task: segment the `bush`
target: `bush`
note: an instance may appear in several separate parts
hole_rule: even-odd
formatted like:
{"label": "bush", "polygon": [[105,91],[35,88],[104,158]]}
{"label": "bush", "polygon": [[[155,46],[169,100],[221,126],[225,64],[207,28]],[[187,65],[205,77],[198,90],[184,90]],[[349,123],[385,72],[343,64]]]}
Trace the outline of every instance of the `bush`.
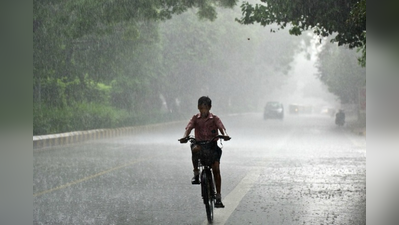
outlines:
{"label": "bush", "polygon": [[129,115],[126,111],[113,108],[110,106],[106,106],[96,103],[80,103],[70,106],[61,108],[53,107],[49,107],[43,104],[39,107],[34,105],[33,120],[33,135],[39,135],[60,133],[83,130],[122,127],[127,120],[128,122]]}
{"label": "bush", "polygon": [[37,105],[34,104],[33,119],[33,135],[38,135],[58,133],[70,131],[71,129],[69,122],[71,119],[73,110],[67,107],[62,108],[58,107],[50,107],[45,104]]}
{"label": "bush", "polygon": [[40,107],[38,104],[34,104],[33,117],[33,135],[40,135],[60,133],[85,130],[100,129],[115,128],[166,122],[181,119],[177,114],[165,113],[154,111],[149,113],[136,111],[129,112],[123,109],[118,109],[111,106],[103,105],[96,103],[76,103],[71,106],[61,107],[53,107],[43,104]]}
{"label": "bush", "polygon": [[123,126],[124,122],[128,119],[129,115],[125,110],[117,109],[110,106],[107,106],[96,103],[87,103],[85,104],[81,104],[77,105],[76,110],[73,121],[71,121],[72,125],[75,129],[87,130],[92,129],[109,128],[113,128]]}

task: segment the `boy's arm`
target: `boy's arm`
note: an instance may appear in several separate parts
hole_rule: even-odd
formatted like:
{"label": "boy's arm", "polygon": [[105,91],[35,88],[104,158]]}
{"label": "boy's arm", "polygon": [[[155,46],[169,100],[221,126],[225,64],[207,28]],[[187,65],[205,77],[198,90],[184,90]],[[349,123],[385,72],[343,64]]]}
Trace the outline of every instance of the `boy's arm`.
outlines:
{"label": "boy's arm", "polygon": [[184,133],[183,138],[184,138],[188,137],[191,132],[192,129],[186,129],[186,131]]}
{"label": "boy's arm", "polygon": [[181,142],[179,143],[187,143],[187,141],[186,137],[188,137],[191,132],[192,129],[186,129],[186,130],[182,138],[178,140]]}
{"label": "boy's arm", "polygon": [[226,129],[225,129],[224,125],[219,117],[215,116],[216,118],[215,123],[216,121],[216,127],[217,125],[219,132],[220,130],[221,135],[225,136],[224,140],[229,140],[231,139],[227,133]]}
{"label": "boy's arm", "polygon": [[190,120],[185,129],[185,131],[182,138],[178,140],[181,142],[179,143],[187,143],[188,140],[186,139],[189,135],[194,127],[193,123],[194,125],[195,114]]}
{"label": "boy's arm", "polygon": [[226,140],[226,141],[231,139],[227,133],[228,132],[224,129],[219,129],[220,133],[224,136],[226,136],[222,139]]}
{"label": "boy's arm", "polygon": [[227,131],[224,129],[219,129],[220,133],[224,136],[228,136]]}

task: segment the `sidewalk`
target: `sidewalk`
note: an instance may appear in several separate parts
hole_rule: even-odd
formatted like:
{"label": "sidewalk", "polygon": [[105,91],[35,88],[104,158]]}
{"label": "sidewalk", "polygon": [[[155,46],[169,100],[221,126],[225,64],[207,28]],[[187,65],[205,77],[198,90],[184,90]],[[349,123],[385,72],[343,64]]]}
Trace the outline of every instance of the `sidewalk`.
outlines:
{"label": "sidewalk", "polygon": [[360,121],[354,120],[350,120],[348,121],[347,121],[345,126],[349,129],[354,133],[359,135],[366,136],[366,125],[359,122]]}

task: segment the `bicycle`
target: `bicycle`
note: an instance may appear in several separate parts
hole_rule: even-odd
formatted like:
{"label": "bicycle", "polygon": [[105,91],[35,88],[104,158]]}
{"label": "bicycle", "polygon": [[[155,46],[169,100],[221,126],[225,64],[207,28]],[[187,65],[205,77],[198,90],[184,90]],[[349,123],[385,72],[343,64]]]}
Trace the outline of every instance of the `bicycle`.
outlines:
{"label": "bicycle", "polygon": [[198,141],[193,137],[190,136],[185,138],[185,140],[190,142],[201,146],[200,153],[199,161],[200,175],[201,193],[205,206],[207,217],[208,222],[211,223],[213,222],[213,211],[216,199],[215,184],[212,169],[212,165],[214,161],[213,156],[213,147],[214,149],[216,144],[214,141],[219,138],[226,140],[230,140],[230,136],[216,135],[213,139],[206,141]]}

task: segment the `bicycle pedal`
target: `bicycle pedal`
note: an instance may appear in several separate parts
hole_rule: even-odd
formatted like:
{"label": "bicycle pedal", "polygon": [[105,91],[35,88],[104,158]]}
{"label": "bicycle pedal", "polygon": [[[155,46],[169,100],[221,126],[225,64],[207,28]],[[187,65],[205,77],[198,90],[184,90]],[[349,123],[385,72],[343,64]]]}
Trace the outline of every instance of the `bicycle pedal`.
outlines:
{"label": "bicycle pedal", "polygon": [[194,185],[199,185],[200,183],[200,181],[191,180],[193,181],[191,182],[193,186]]}
{"label": "bicycle pedal", "polygon": [[224,208],[225,207],[223,203],[221,202],[216,202],[215,204],[215,208]]}

